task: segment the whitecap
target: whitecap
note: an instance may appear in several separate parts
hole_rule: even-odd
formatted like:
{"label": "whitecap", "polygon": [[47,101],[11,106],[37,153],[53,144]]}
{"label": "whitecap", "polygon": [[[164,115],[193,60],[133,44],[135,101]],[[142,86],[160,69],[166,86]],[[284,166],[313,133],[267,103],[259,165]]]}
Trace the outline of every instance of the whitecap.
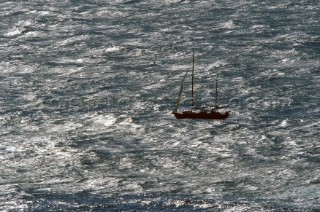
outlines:
{"label": "whitecap", "polygon": [[222,28],[229,29],[235,29],[236,27],[236,26],[233,21],[234,20],[230,20],[228,21],[220,24],[221,29]]}
{"label": "whitecap", "polygon": [[100,115],[93,117],[92,118],[93,122],[94,120],[94,125],[99,127],[108,126],[112,126],[116,121],[117,120],[113,114],[109,114],[107,115]]}
{"label": "whitecap", "polygon": [[282,77],[286,74],[285,73],[280,71],[277,69],[268,69],[270,70],[263,71],[260,73],[260,77],[265,78],[266,76],[271,78],[275,78]]}
{"label": "whitecap", "polygon": [[113,46],[108,48],[107,48],[103,51],[106,52],[114,52],[119,51],[123,48],[119,46]]}
{"label": "whitecap", "polygon": [[69,121],[70,122],[67,122],[63,124],[58,125],[48,126],[48,132],[52,132],[50,133],[57,132],[67,132],[72,130],[76,130],[78,128],[82,127],[82,124],[81,123],[77,123]]}
{"label": "whitecap", "polygon": [[217,61],[208,65],[206,69],[206,70],[210,71],[209,70],[216,68],[222,67],[228,64],[223,60],[218,60],[220,61]]}
{"label": "whitecap", "polygon": [[253,29],[258,29],[270,27],[267,25],[254,25],[250,27]]}
{"label": "whitecap", "polygon": [[279,125],[279,127],[283,127],[284,128],[288,126],[288,120],[286,119],[282,121]]}
{"label": "whitecap", "polygon": [[22,34],[24,30],[25,29],[22,29],[14,27],[15,28],[13,28],[3,35],[5,35],[7,37],[14,37]]}

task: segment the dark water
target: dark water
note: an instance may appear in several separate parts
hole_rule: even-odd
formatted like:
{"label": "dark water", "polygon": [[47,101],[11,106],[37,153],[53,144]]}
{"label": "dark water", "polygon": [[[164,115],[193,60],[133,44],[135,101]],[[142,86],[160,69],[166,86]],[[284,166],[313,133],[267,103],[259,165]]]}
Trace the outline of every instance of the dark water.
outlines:
{"label": "dark water", "polygon": [[[0,170],[0,209],[6,211],[27,210],[38,211],[55,210],[102,211],[156,211],[165,210],[230,211],[315,211],[320,209],[320,120],[319,97],[320,89],[320,3],[314,0],[260,1],[256,0],[226,1],[151,0],[77,1],[73,0],[47,1],[2,1],[0,3],[0,93]],[[224,121],[176,120],[171,113],[175,106],[181,80],[185,71],[191,68],[192,49],[196,51],[196,101],[199,105],[214,104],[214,78],[219,72],[219,103],[229,104],[230,118]],[[190,79],[186,83],[184,107],[188,106],[190,97]]]}

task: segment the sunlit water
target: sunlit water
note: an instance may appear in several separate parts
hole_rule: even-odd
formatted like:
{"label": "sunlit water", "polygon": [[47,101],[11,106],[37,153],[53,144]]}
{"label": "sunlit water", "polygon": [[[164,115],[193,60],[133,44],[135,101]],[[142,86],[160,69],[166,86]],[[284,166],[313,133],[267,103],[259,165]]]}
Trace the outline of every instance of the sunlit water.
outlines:
{"label": "sunlit water", "polygon": [[[260,1],[256,0],[239,1],[137,0],[92,1],[80,0],[42,1],[0,1],[0,93],[0,135],[0,210],[75,210],[84,211],[177,210],[222,211],[320,210],[320,111],[319,107],[320,91],[320,4],[313,0]],[[181,80],[186,70],[191,70],[193,49],[196,53],[196,101],[199,106],[214,104],[215,78],[219,76],[219,104],[229,104],[230,118],[224,121],[192,120],[176,120],[172,114],[178,95]],[[190,78],[185,85],[186,102],[181,107],[188,107],[190,100]]]}

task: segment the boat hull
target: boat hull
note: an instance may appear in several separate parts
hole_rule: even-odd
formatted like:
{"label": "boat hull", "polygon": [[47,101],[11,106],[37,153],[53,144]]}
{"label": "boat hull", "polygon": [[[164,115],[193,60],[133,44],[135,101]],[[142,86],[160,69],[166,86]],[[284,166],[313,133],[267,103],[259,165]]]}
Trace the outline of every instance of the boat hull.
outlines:
{"label": "boat hull", "polygon": [[181,113],[173,112],[173,113],[177,119],[221,119],[221,120],[225,119],[229,117],[229,112],[222,113],[216,112],[210,112],[212,113],[204,112],[198,112],[186,111]]}

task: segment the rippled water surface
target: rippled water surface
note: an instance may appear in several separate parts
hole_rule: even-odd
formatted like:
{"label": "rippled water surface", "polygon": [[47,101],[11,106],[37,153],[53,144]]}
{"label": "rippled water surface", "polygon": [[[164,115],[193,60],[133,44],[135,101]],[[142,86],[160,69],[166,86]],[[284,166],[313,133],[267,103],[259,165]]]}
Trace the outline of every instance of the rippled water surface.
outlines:
{"label": "rippled water surface", "polygon": [[[0,5],[0,125],[0,210],[17,210],[140,211],[178,210],[241,211],[320,210],[320,204],[320,60],[320,3],[313,0],[260,1],[256,0],[223,1],[215,0],[192,1],[188,0],[123,0],[105,1],[99,0],[11,1],[1,0]],[[229,104],[230,117],[223,121],[193,120],[176,120],[171,113],[175,106],[182,78],[186,70],[192,69],[192,50],[196,52],[195,99],[199,106],[215,104],[215,77],[219,75],[219,104]],[[191,80],[187,79],[186,83],[184,108],[189,107]]]}

